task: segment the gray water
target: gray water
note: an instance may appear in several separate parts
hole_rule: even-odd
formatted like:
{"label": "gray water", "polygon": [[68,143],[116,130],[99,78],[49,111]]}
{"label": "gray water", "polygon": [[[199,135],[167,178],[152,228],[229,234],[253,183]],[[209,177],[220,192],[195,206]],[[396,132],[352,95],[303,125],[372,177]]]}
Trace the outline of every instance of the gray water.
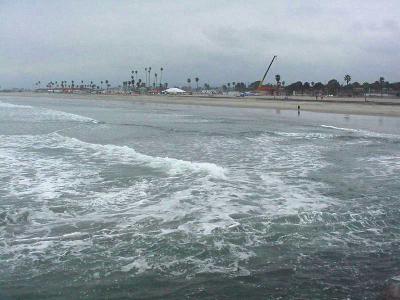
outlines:
{"label": "gray water", "polygon": [[13,299],[281,299],[376,299],[387,279],[400,273],[400,118],[353,116],[272,110],[136,103],[117,101],[0,97],[0,298]]}

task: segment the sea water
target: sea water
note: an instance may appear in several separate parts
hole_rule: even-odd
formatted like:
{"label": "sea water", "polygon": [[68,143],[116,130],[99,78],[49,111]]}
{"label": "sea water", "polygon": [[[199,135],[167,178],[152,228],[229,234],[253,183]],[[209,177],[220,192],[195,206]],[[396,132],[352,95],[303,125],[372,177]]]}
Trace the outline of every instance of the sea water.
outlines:
{"label": "sea water", "polygon": [[142,102],[2,96],[0,101],[0,299],[119,299],[123,298],[142,299],[374,299],[380,294],[386,280],[400,273],[400,118],[388,118],[290,111],[159,104]]}

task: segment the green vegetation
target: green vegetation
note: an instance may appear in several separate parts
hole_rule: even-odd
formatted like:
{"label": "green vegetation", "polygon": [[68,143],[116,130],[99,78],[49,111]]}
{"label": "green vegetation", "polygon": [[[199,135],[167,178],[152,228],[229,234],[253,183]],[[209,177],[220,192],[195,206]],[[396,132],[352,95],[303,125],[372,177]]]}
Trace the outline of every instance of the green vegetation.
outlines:
{"label": "green vegetation", "polygon": [[[377,81],[371,83],[367,82],[360,83],[356,81],[353,83],[351,75],[347,74],[343,77],[344,81],[340,82],[336,79],[331,79],[325,83],[319,82],[297,81],[287,85],[282,79],[281,74],[275,74],[275,84],[268,83],[262,86],[261,90],[259,90],[260,81],[256,81],[248,84],[241,82],[232,81],[217,87],[204,82],[204,90],[218,92],[234,92],[258,91],[262,94],[292,96],[290,95],[319,96],[359,97],[364,96],[384,96],[388,95],[400,97],[400,82],[388,83],[382,75]],[[43,86],[41,81],[34,82],[34,86],[36,90],[53,90],[53,92],[74,92],[77,90],[88,93],[109,93],[113,92],[134,93],[159,93],[168,87],[168,83],[162,81],[165,68],[159,67],[160,72],[152,74],[152,67],[146,67],[143,74],[145,79],[140,78],[140,72],[133,69],[129,71],[129,80],[124,81],[116,87],[112,87],[111,83],[107,80],[101,80],[97,85],[94,81],[86,82],[82,79],[78,85],[73,79],[69,84],[66,80],[56,81],[50,81],[47,85]],[[196,84],[196,92],[201,92],[202,88],[199,85],[200,77],[193,77]],[[192,78],[186,78],[187,85],[181,88],[191,91]]]}

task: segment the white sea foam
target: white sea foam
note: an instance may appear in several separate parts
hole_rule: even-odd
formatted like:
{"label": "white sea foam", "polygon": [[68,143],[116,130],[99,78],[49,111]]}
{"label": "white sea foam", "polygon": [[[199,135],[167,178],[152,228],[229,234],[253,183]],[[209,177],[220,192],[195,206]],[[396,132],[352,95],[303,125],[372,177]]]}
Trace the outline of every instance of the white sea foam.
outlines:
{"label": "white sea foam", "polygon": [[84,122],[99,123],[98,121],[92,118],[87,117],[76,114],[65,112],[50,109],[46,109],[45,112],[51,119],[61,119],[70,120],[78,122]]}
{"label": "white sea foam", "polygon": [[92,118],[87,117],[76,114],[40,107],[26,105],[14,104],[0,101],[0,107],[5,108],[10,108],[10,111],[8,113],[12,118],[13,120],[26,121],[37,121],[35,122],[44,121],[66,121],[83,122],[98,123],[98,121]]}
{"label": "white sea foam", "polygon": [[[97,146],[93,146],[102,153],[100,154],[107,153],[108,156],[117,157],[121,160],[129,162],[129,161],[133,160],[145,163],[151,168],[168,170],[167,171],[170,175],[174,175],[184,173],[188,171],[199,172],[204,172],[216,178],[225,179],[226,177],[226,169],[215,164],[211,163],[205,163],[193,162],[167,157],[156,157],[147,155],[137,152],[133,149],[126,146],[104,145],[99,148]],[[99,151],[95,154],[98,155]]]}
{"label": "white sea foam", "polygon": [[[26,231],[11,237],[0,229],[0,240],[5,239],[8,247],[0,247],[0,253],[10,257],[8,263],[21,266],[27,262],[40,260],[57,270],[56,262],[80,259],[101,271],[94,273],[96,278],[115,272],[139,273],[154,272],[163,272],[171,276],[190,276],[197,273],[222,273],[237,276],[251,274],[251,270],[243,266],[255,253],[254,246],[265,246],[274,218],[297,216],[299,221],[290,225],[317,225],[326,221],[326,216],[320,211],[337,200],[326,196],[320,190],[326,188],[313,174],[328,165],[323,151],[331,145],[322,146],[296,139],[316,139],[330,137],[331,134],[284,133],[273,135],[266,134],[251,139],[230,141],[219,138],[218,143],[211,142],[204,146],[205,157],[212,157],[223,149],[226,168],[209,162],[194,162],[140,153],[128,146],[94,144],[54,133],[46,135],[30,136],[0,136],[0,190],[6,198],[22,201],[30,215]],[[114,171],[121,165],[139,167],[146,170],[137,177],[121,173],[104,176],[107,172]],[[315,237],[336,245],[342,242],[338,232],[329,235]],[[373,233],[379,235],[379,227],[375,224],[365,224],[362,216],[354,220]],[[277,243],[285,243],[292,239],[302,240],[300,234],[294,233],[279,238]],[[98,257],[115,263],[109,264],[98,263]],[[341,226],[339,218],[331,223]],[[380,159],[389,163],[391,156]],[[26,225],[24,220],[16,224]]]}
{"label": "white sea foam", "polygon": [[137,163],[146,165],[148,167],[165,171],[170,175],[182,174],[188,172],[193,172],[204,173],[214,178],[222,179],[226,179],[227,169],[212,163],[202,162],[192,162],[173,158],[152,156],[140,153],[127,146],[109,145],[94,144],[81,141],[77,139],[62,136],[57,133],[47,135],[41,136],[0,136],[0,140],[2,140],[3,145],[7,144],[12,147],[25,148],[31,147],[37,149],[48,148],[72,150],[74,154],[86,159],[88,155],[93,158],[97,158],[106,160],[110,163]]}
{"label": "white sea foam", "polygon": [[276,132],[275,134],[279,135],[277,136],[282,136],[299,139],[327,139],[335,137],[335,135],[331,134],[324,133],[318,132]]}
{"label": "white sea foam", "polygon": [[311,183],[304,183],[298,186],[294,186],[286,183],[278,176],[269,174],[262,174],[261,177],[265,184],[268,191],[274,195],[273,201],[265,203],[264,206],[274,211],[274,215],[283,215],[296,214],[300,209],[319,210],[328,206],[332,199],[330,199],[322,195],[317,191],[318,185]]}
{"label": "white sea foam", "polygon": [[359,129],[346,128],[333,126],[329,125],[321,125],[321,127],[341,131],[351,132],[358,135],[363,136],[371,137],[376,138],[383,138],[396,139],[400,139],[400,136],[398,135],[393,134],[381,133],[365,130]]}
{"label": "white sea foam", "polygon": [[389,176],[395,176],[399,174],[400,170],[400,156],[396,155],[378,155],[380,156],[370,157],[366,159],[364,158],[359,158],[359,163],[365,165],[365,172],[363,176],[369,175],[375,177],[381,177],[386,178]]}
{"label": "white sea foam", "polygon": [[215,178],[222,179],[226,179],[227,171],[226,169],[213,163],[201,162],[192,162],[173,158],[152,156],[140,153],[133,149],[127,146],[109,145],[103,145],[84,142],[74,138],[67,138],[56,134],[57,143],[63,147],[68,148],[72,148],[79,151],[86,148],[91,150],[91,156],[99,158],[106,158],[116,162],[131,163],[133,162],[142,163],[151,168],[165,170],[168,174],[173,175],[181,174],[187,172],[202,172]]}
{"label": "white sea foam", "polygon": [[121,267],[121,271],[124,272],[128,272],[132,270],[134,270],[138,273],[142,273],[151,268],[144,257],[139,257],[134,261],[128,264]]}
{"label": "white sea foam", "polygon": [[26,105],[21,105],[13,104],[1,101],[0,102],[0,107],[3,108],[9,108],[24,109],[29,108],[27,109],[31,109],[34,107]]}
{"label": "white sea foam", "polygon": [[[254,153],[258,154],[259,167],[256,172],[259,177],[263,182],[254,188],[258,193],[266,196],[260,201],[260,205],[267,215],[275,216],[295,214],[299,211],[303,210],[310,211],[319,211],[329,205],[336,200],[322,195],[320,190],[327,186],[319,182],[308,180],[311,174],[320,170],[330,165],[323,156],[324,145],[320,144],[311,143],[306,140],[312,139],[331,138],[331,134],[307,133],[301,132],[297,133],[283,132],[274,132],[273,134],[267,133],[259,136],[255,138],[249,139],[253,144]],[[301,139],[295,145],[290,141],[293,139]]]}

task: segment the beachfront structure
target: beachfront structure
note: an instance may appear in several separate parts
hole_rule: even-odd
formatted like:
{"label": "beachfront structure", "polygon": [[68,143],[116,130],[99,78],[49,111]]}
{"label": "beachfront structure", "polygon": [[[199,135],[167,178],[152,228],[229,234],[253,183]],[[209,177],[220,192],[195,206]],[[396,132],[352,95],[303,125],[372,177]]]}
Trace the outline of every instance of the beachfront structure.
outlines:
{"label": "beachfront structure", "polygon": [[183,90],[178,88],[170,88],[163,91],[164,94],[173,94],[175,95],[180,94],[184,94],[187,92]]}

